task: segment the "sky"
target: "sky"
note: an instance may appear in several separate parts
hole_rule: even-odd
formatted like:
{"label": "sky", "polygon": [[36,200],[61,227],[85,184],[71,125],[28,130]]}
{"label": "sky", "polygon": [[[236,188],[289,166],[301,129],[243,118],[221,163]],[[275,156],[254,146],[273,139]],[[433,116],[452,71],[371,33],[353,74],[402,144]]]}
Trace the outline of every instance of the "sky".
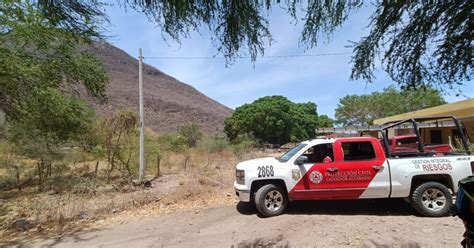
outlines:
{"label": "sky", "polygon": [[[130,9],[125,9],[117,5],[110,5],[106,11],[110,18],[110,26],[106,28],[110,43],[120,48],[134,57],[138,57],[138,49],[142,48],[145,63],[151,65],[185,83],[189,84],[209,97],[233,109],[264,96],[275,95],[282,95],[294,102],[315,102],[318,107],[317,114],[325,114],[332,118],[340,98],[350,94],[367,94],[395,84],[380,67],[375,71],[376,79],[372,84],[361,81],[353,81],[349,79],[351,71],[350,54],[332,56],[281,58],[259,58],[255,64],[249,59],[238,59],[234,64],[226,66],[225,60],[183,60],[155,59],[150,57],[210,57],[219,55],[204,27],[201,33],[192,33],[190,37],[178,43],[165,35],[142,14]],[[369,32],[367,25],[373,7],[368,5],[351,15],[344,25],[334,33],[329,41],[323,42],[314,48],[308,49],[298,43],[302,28],[302,22],[295,23],[280,9],[274,8],[270,16],[270,28],[274,41],[271,45],[266,47],[265,56],[335,53],[351,52],[350,41],[356,41]],[[474,88],[464,86],[462,90],[465,96],[457,96],[453,93],[444,96],[448,102],[463,100],[474,95]],[[146,95],[146,81],[144,81],[144,90]]]}

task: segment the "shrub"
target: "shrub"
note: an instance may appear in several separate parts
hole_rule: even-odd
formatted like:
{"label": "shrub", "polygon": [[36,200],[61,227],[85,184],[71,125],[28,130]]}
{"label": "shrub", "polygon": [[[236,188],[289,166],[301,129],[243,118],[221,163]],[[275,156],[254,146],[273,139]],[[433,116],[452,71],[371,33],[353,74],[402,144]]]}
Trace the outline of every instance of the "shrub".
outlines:
{"label": "shrub", "polygon": [[255,140],[250,137],[246,135],[241,135],[234,141],[231,147],[232,150],[235,155],[240,159],[242,158],[242,154],[258,144]]}
{"label": "shrub", "polygon": [[203,134],[199,126],[195,123],[187,123],[189,124],[185,124],[178,127],[178,134],[182,136],[185,140],[188,147],[195,147],[200,139],[202,139],[203,135]]}
{"label": "shrub", "polygon": [[176,151],[176,152],[186,148],[187,147],[186,143],[186,139],[183,136],[176,133],[166,133],[158,135],[156,142],[157,142],[157,146],[163,150],[168,151]]}
{"label": "shrub", "polygon": [[100,123],[100,128],[96,131],[100,132],[99,139],[99,143],[104,150],[109,165],[109,169],[107,173],[107,178],[110,178],[111,173],[116,169],[117,164],[122,167],[118,168],[122,171],[126,171],[131,177],[130,164],[130,160],[135,149],[134,144],[138,132],[137,125],[138,119],[135,112],[129,109],[118,109],[107,113]]}
{"label": "shrub", "polygon": [[229,141],[223,138],[218,138],[216,137],[214,138],[206,136],[200,141],[198,145],[198,149],[204,152],[209,153],[214,153],[221,152],[230,146]]}

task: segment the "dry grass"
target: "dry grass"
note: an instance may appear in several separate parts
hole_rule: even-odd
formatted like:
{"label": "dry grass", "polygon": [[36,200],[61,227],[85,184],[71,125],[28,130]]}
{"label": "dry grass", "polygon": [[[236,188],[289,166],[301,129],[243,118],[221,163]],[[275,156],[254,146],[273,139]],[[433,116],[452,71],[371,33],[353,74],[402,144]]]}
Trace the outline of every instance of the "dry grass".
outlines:
{"label": "dry grass", "polygon": [[[29,237],[58,235],[86,227],[90,228],[102,223],[103,219],[113,219],[121,223],[126,215],[133,217],[165,214],[182,209],[199,209],[206,206],[233,203],[235,199],[232,184],[234,179],[235,165],[240,159],[244,160],[269,155],[260,151],[245,152],[240,158],[231,151],[226,149],[220,152],[209,153],[196,149],[187,154],[171,154],[161,162],[161,168],[162,176],[152,182],[151,187],[134,186],[127,181],[117,179],[107,182],[101,179],[101,175],[105,173],[105,163],[102,164],[98,179],[90,177],[94,169],[94,162],[86,163],[76,163],[68,172],[70,181],[63,182],[71,186],[58,191],[52,190],[40,193],[32,186],[25,188],[20,194],[14,189],[2,193],[0,212],[0,242],[12,241],[13,237],[20,239]],[[33,225],[32,229],[25,231],[12,228],[12,223],[19,219],[28,219]],[[148,164],[148,175],[154,175],[155,165]],[[185,172],[183,163],[188,156]],[[70,176],[75,174],[88,176]]]}

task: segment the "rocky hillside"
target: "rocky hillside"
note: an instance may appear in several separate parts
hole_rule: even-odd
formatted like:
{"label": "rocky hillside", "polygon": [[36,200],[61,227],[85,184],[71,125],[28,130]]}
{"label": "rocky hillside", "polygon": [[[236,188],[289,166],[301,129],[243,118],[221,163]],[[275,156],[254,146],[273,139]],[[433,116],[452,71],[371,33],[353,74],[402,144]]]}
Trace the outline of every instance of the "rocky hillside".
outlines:
{"label": "rocky hillside", "polygon": [[[190,122],[194,122],[200,125],[204,131],[211,133],[222,132],[224,119],[232,113],[232,110],[221,104],[209,98],[191,86],[179,81],[176,79],[151,66],[145,64],[143,69],[144,81],[144,91],[145,125],[155,131],[175,131],[178,125]],[[124,106],[134,108],[138,110],[138,61],[120,49],[111,45],[105,44],[99,44],[86,49],[95,54],[104,61],[104,65],[108,73],[110,81],[107,88],[108,101],[107,105],[114,107]]]}

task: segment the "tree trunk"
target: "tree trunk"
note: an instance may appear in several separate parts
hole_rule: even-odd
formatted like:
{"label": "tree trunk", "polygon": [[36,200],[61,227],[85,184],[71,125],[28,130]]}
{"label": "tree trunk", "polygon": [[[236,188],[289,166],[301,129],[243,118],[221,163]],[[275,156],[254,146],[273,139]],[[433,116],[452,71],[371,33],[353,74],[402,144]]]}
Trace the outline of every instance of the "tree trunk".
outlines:
{"label": "tree trunk", "polygon": [[46,178],[51,178],[52,174],[52,163],[50,162],[47,163],[46,172]]}
{"label": "tree trunk", "polygon": [[38,190],[41,192],[43,189],[43,162],[41,161],[37,163],[38,175]]}
{"label": "tree trunk", "polygon": [[187,155],[184,162],[184,170],[187,171],[187,163],[190,158],[190,157],[191,156]]}
{"label": "tree trunk", "polygon": [[130,169],[129,163],[131,158],[128,158],[127,162],[125,166],[126,166],[126,171],[128,172],[128,176],[131,176],[132,174],[131,170]]}
{"label": "tree trunk", "polygon": [[132,177],[132,173],[129,166],[132,154],[131,153],[130,151],[129,156],[125,165],[125,169],[127,170],[129,178],[131,175]]}
{"label": "tree trunk", "polygon": [[21,191],[21,186],[20,177],[20,173],[19,166],[15,165],[14,168],[15,166],[16,181],[17,187],[19,191],[20,193]]}
{"label": "tree trunk", "polygon": [[206,166],[205,167],[206,169],[209,168],[210,164],[210,158],[209,154],[206,154]]}
{"label": "tree trunk", "polygon": [[107,181],[108,181],[110,180],[110,176],[112,172],[115,168],[115,162],[113,158],[112,157],[112,161],[110,163],[110,168],[107,173]]}
{"label": "tree trunk", "polygon": [[111,164],[111,168],[107,171],[107,181],[111,180],[110,179],[110,176],[114,168],[113,164]]}
{"label": "tree trunk", "polygon": [[161,160],[160,156],[157,156],[157,162],[156,167],[157,165],[156,170],[155,178],[158,178],[160,175],[160,164]]}
{"label": "tree trunk", "polygon": [[97,178],[98,171],[99,161],[97,161],[95,166],[94,177],[95,178]]}

